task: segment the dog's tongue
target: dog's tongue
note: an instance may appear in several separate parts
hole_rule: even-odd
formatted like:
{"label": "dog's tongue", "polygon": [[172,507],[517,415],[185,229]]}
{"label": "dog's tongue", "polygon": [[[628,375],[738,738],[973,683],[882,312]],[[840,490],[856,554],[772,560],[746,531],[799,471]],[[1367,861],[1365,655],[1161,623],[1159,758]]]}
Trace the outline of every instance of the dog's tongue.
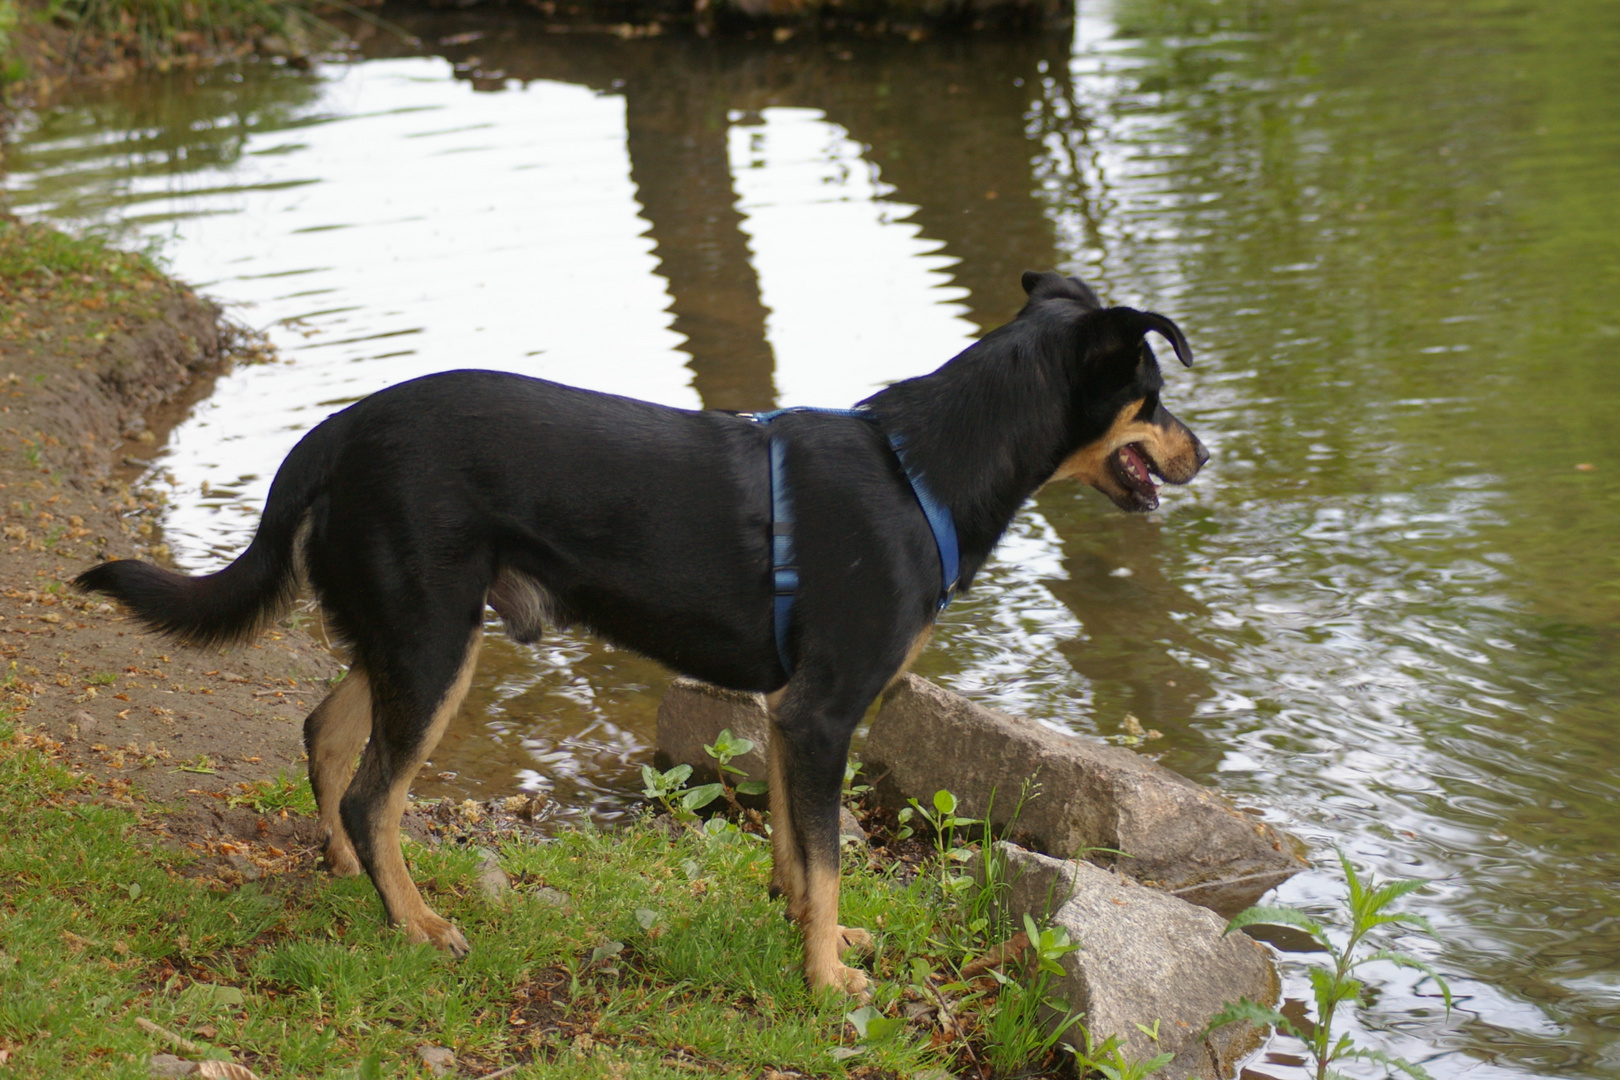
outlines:
{"label": "dog's tongue", "polygon": [[1127,475],[1145,491],[1156,492],[1157,488],[1153,482],[1146,462],[1129,444],[1120,449],[1119,454]]}

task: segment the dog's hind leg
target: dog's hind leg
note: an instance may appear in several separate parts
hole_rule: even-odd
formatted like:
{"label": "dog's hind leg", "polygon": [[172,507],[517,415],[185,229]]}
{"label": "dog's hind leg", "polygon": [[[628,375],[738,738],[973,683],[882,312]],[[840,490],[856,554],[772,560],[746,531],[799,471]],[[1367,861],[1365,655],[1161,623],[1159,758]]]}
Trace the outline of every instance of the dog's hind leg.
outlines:
{"label": "dog's hind leg", "polygon": [[481,627],[474,627],[466,638],[457,668],[429,657],[414,666],[401,663],[399,672],[386,677],[372,672],[372,734],[357,771],[340,803],[343,823],[361,861],[382,898],[390,923],[403,929],[410,942],[429,942],[459,957],[470,950],[461,931],[426,905],[410,876],[400,848],[399,827],[411,782],[430,754],[467,693],[482,638]]}
{"label": "dog's hind leg", "polygon": [[308,758],[308,775],[318,808],[318,835],[329,871],[342,878],[361,874],[362,866],[345,830],[339,810],[340,801],[354,771],[356,759],[371,733],[371,688],[363,670],[356,664],[305,720],[304,740]]}

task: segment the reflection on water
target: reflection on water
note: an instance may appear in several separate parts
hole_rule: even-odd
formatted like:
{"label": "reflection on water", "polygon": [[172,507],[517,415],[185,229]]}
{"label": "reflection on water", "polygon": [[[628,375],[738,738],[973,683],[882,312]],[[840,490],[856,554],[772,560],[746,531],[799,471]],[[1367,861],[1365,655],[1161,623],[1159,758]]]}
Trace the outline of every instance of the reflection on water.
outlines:
{"label": "reflection on water", "polygon": [[[1170,400],[1213,450],[1212,466],[1150,518],[1124,518],[1093,493],[1053,486],[1022,516],[973,594],[951,608],[919,670],[967,693],[1072,729],[1114,736],[1129,713],[1164,733],[1162,760],[1260,807],[1322,851],[1339,844],[1365,868],[1434,882],[1414,903],[1442,929],[1444,947],[1409,943],[1453,976],[1460,1007],[1448,1023],[1429,986],[1374,968],[1378,999],[1358,1023],[1438,1076],[1620,1075],[1620,855],[1620,706],[1620,332],[1619,295],[1620,7],[1597,0],[1544,3],[1119,1],[1082,7],[1075,41],[795,42],[780,46],[574,38],[445,15],[411,25],[426,40],[482,33],[431,58],[374,36],[365,61],[303,75],[271,68],[162,81],[44,113],[12,149],[9,187],[23,212],[92,223],[147,243],[278,340],[288,363],[234,372],[176,433],[155,465],[178,489],[167,539],[188,566],[213,566],[245,541],[274,463],[314,422],[347,401],[413,374],[465,365],[501,367],[683,405],[845,404],[885,381],[928,369],[1018,308],[1017,272],[1057,264],[1092,277],[1112,300],[1164,309],[1192,333],[1200,366],[1168,373]],[[664,671],[602,644],[563,635],[531,650],[491,641],[475,690],[421,789],[454,795],[545,789],[559,818],[620,814],[649,748]],[[1282,900],[1331,912],[1333,876],[1309,873],[1284,887]]]}

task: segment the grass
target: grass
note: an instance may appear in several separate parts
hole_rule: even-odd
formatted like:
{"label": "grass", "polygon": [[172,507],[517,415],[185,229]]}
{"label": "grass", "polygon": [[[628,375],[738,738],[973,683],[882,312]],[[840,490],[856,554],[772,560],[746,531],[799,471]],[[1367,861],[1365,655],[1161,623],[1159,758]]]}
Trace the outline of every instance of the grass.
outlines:
{"label": "grass", "polygon": [[[460,924],[476,947],[456,963],[385,928],[376,894],[365,878],[338,881],[310,871],[310,860],[260,845],[226,845],[280,871],[234,888],[196,874],[200,853],[155,843],[149,827],[163,812],[61,767],[48,740],[0,727],[0,1048],[14,1077],[146,1077],[148,1055],[173,1049],[136,1023],[145,1020],[250,1067],[261,1077],[424,1076],[413,1051],[423,1042],[452,1048],[468,1076],[519,1063],[518,1077],[758,1076],[771,1069],[817,1076],[907,1076],[935,1068],[987,1077],[985,1034],[994,1027],[995,982],[953,983],[964,961],[987,948],[986,927],[942,893],[936,872],[909,873],[904,863],[845,867],[843,917],[875,931],[876,997],[869,1010],[805,990],[797,933],[768,898],[769,844],[718,819],[703,829],[666,830],[646,821],[609,833],[575,830],[550,841],[501,844],[498,858],[515,885],[503,900],[488,899],[477,885],[481,856],[471,848],[408,846],[407,855],[430,903]],[[252,793],[270,810],[302,809],[297,783],[283,776]],[[905,1017],[903,1006],[954,994],[949,1037],[935,1021]]]}
{"label": "grass", "polygon": [[[72,236],[44,225],[25,222],[0,212],[0,333],[12,361],[26,366],[6,376],[10,395],[15,397],[48,379],[48,371],[27,372],[26,367],[36,365],[58,370],[75,359],[95,356],[109,337],[127,326],[155,316],[180,287],[165,278],[149,256],[113,249],[94,236]],[[22,451],[32,467],[41,465],[38,446]]]}
{"label": "grass", "polygon": [[30,40],[42,36],[29,31],[50,28],[59,42],[49,48],[55,62],[67,61],[68,69],[128,73],[128,63],[157,70],[238,59],[256,51],[299,59],[336,43],[342,37],[316,10],[354,10],[347,0],[0,0],[0,87],[28,78],[31,67],[27,53],[39,47]]}
{"label": "grass", "polygon": [[[150,290],[158,281],[158,270],[148,258],[137,254],[113,250],[94,237],[76,237],[48,227],[0,215],[0,294],[31,292],[60,294],[63,300],[77,301],[96,294],[108,303],[129,298],[130,292]],[[112,290],[114,295],[105,295],[105,290]]]}
{"label": "grass", "polygon": [[241,794],[228,797],[231,806],[247,806],[264,816],[284,811],[305,816],[315,816],[317,805],[305,774],[291,775],[279,769],[274,779],[240,783]]}

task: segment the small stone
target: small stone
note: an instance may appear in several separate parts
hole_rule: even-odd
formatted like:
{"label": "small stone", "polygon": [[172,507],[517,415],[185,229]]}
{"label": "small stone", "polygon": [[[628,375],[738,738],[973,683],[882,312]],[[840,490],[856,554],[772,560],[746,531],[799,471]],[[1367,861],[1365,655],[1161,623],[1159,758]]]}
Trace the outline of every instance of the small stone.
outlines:
{"label": "small stone", "polygon": [[869,836],[853,813],[846,807],[840,806],[839,829],[841,841],[862,844],[870,844]]}
{"label": "small stone", "polygon": [[170,1054],[161,1053],[152,1055],[149,1061],[150,1075],[156,1078],[176,1078],[197,1075],[197,1064]]}
{"label": "small stone", "polygon": [[450,1074],[456,1069],[456,1058],[451,1049],[425,1044],[415,1047],[415,1052],[434,1077],[442,1077]]}
{"label": "small stone", "polygon": [[500,866],[495,852],[488,849],[478,849],[483,858],[479,868],[478,877],[479,888],[486,898],[496,901],[504,901],[505,897],[512,889],[510,878]]}
{"label": "small stone", "polygon": [[542,903],[565,909],[571,906],[571,897],[565,892],[549,886],[542,886],[533,893],[534,898]]}
{"label": "small stone", "polygon": [[81,710],[74,714],[71,721],[75,737],[87,739],[93,737],[97,729],[97,721],[90,713]]}
{"label": "small stone", "polygon": [[233,854],[227,856],[227,860],[233,869],[237,871],[245,881],[256,881],[263,877],[263,872],[260,868],[244,856]]}

